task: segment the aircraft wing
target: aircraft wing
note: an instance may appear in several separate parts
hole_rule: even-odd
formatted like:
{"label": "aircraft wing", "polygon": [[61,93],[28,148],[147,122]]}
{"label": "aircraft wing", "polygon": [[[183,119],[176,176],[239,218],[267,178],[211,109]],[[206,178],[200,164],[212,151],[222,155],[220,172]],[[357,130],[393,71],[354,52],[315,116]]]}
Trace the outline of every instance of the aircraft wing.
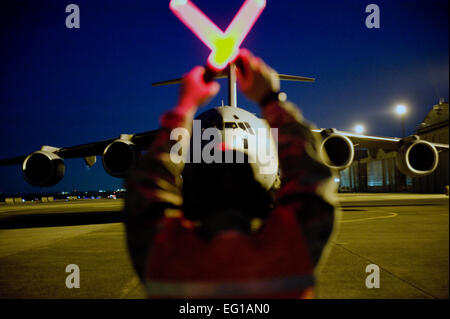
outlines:
{"label": "aircraft wing", "polygon": [[[157,130],[129,135],[127,134],[123,134],[118,138],[114,138],[80,145],[60,148],[45,146],[43,146],[44,151],[49,151],[64,159],[79,158],[101,155],[103,155],[104,150],[112,143],[119,140],[127,140],[134,144],[137,151],[145,150],[151,143],[157,132]],[[0,160],[0,166],[18,165],[22,163],[29,154]]]}
{"label": "aircraft wing", "polygon": [[[385,137],[365,135],[349,132],[341,131],[333,129],[332,130],[322,129],[316,129],[312,131],[317,133],[321,133],[327,131],[342,135],[348,137],[353,143],[355,147],[368,148],[380,148],[384,150],[390,150],[394,151],[398,150],[404,142],[412,139],[412,137],[401,138],[393,137]],[[449,149],[449,145],[440,143],[428,142],[429,143],[439,150],[444,150]]]}
{"label": "aircraft wing", "polygon": [[449,150],[449,144],[435,143],[420,139],[418,135],[412,135],[404,138],[372,136],[359,134],[331,129],[314,129],[313,132],[321,137],[320,153],[325,164],[338,170],[343,170],[351,165],[355,156],[355,147],[368,149],[371,156],[375,158],[378,148],[388,152],[398,152],[395,159],[397,168],[405,175],[413,177],[419,177],[428,175],[435,171],[439,162],[439,151]]}
{"label": "aircraft wing", "polygon": [[24,156],[17,156],[17,157],[0,160],[0,166],[4,166],[15,165],[22,164],[22,163],[26,157],[26,155]]}
{"label": "aircraft wing", "polygon": [[[63,159],[82,158],[88,166],[94,165],[98,155],[102,156],[103,167],[108,174],[117,177],[124,177],[142,150],[146,150],[156,136],[157,130],[133,134],[121,134],[118,138],[114,138],[81,145],[60,148],[46,145],[29,154],[12,158],[0,160],[0,166],[13,165],[22,165],[23,176],[29,184],[40,187],[53,185],[59,182],[64,175],[65,169]],[[433,143],[422,140],[416,135],[403,138],[370,136],[341,131],[334,129],[315,129],[314,133],[320,135],[321,143],[320,153],[325,164],[333,168],[340,170],[344,169],[352,164],[355,154],[354,147],[366,148],[373,150],[381,149],[398,152],[398,167],[401,172],[410,176],[424,176],[432,173],[436,168],[439,160],[438,151],[448,150],[448,144]]]}
{"label": "aircraft wing", "polygon": [[[101,155],[105,147],[114,141],[114,139],[109,139],[111,140],[106,140],[92,143],[75,146],[59,148],[55,148],[45,146],[41,147],[45,150],[50,150],[50,148],[52,153],[54,153],[60,157],[66,159],[72,158],[93,156],[97,155]],[[22,164],[29,154],[20,156],[0,160],[0,166],[18,165]]]}

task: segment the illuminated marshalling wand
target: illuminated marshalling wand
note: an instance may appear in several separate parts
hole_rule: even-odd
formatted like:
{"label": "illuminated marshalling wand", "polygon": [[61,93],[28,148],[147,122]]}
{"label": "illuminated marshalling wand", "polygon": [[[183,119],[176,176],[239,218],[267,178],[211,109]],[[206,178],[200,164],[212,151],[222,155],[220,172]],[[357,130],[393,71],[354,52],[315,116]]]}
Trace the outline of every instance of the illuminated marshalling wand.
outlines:
{"label": "illuminated marshalling wand", "polygon": [[258,18],[265,7],[267,1],[263,0],[246,0],[237,13],[230,24],[224,32],[219,28],[197,7],[190,0],[171,0],[169,6],[173,13],[212,51],[207,60],[207,66],[211,71],[216,72],[223,70],[229,63],[235,59],[239,51],[239,47]]}
{"label": "illuminated marshalling wand", "polygon": [[[211,50],[207,63],[204,79],[207,82],[215,79],[228,77],[229,99],[229,106],[237,107],[236,76],[236,65],[230,61],[235,60],[239,51],[239,47],[265,7],[267,1],[263,0],[246,0],[228,27],[224,32],[220,29],[197,7],[190,0],[171,0],[169,6],[173,13]],[[279,75],[280,79],[284,80],[308,82],[314,82],[313,78],[289,75]],[[154,86],[166,85],[180,83],[182,78],[170,80],[161,82],[153,83]]]}

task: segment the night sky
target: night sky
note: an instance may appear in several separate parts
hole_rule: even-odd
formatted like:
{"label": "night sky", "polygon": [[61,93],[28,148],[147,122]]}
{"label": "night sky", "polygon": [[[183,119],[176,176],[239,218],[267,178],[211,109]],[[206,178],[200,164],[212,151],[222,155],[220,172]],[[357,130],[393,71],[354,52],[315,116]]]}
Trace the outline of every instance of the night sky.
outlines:
{"label": "night sky", "polygon": [[[50,1],[34,0],[30,1],[3,1],[0,5],[0,158],[24,155],[45,145],[64,147],[115,137],[122,133],[142,132],[158,128],[158,117],[176,103],[178,86],[151,87],[151,83],[178,77],[196,65],[204,65],[209,51],[169,10],[169,0],[121,1]],[[396,103],[405,103],[409,108],[406,123],[407,133],[412,133],[440,97],[449,99],[449,4],[448,0],[330,1],[320,0],[314,1],[268,0],[267,6],[242,45],[261,57],[280,73],[317,77],[315,84],[282,82],[282,89],[302,110],[306,118],[320,127],[333,127],[343,130],[351,130],[356,122],[366,124],[368,134],[387,136],[401,136],[400,120],[391,112]],[[66,160],[66,174],[61,182],[45,191],[114,189],[122,187],[122,180],[105,174],[99,157],[95,166],[88,170],[82,159]],[[242,4],[242,0],[213,1],[209,0],[194,0],[196,4],[221,28],[225,29]],[[38,192],[43,189],[30,186],[23,180],[20,166],[0,167],[0,193]],[[369,29],[365,27],[366,6],[371,3],[379,5],[381,13],[381,29]],[[80,6],[81,29],[67,29],[65,8],[71,2]],[[221,79],[222,91],[206,108],[220,105],[222,99],[227,102],[226,81]],[[238,106],[259,114],[258,107],[239,95]]]}

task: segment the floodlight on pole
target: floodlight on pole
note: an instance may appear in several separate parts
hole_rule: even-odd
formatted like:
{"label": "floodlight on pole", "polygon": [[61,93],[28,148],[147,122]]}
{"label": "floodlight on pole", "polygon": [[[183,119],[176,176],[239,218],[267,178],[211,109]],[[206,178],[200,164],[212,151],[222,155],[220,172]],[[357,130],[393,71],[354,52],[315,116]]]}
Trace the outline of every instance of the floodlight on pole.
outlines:
{"label": "floodlight on pole", "polygon": [[396,106],[395,111],[400,117],[401,118],[402,126],[402,137],[404,137],[406,136],[405,131],[405,115],[407,112],[407,108],[405,105],[401,104],[400,104]]}
{"label": "floodlight on pole", "polygon": [[363,134],[365,132],[365,128],[364,125],[360,124],[356,124],[354,127],[354,131],[358,134]]}
{"label": "floodlight on pole", "polygon": [[401,116],[403,116],[407,111],[407,109],[405,105],[399,104],[401,105],[397,105],[396,108],[396,113]]}

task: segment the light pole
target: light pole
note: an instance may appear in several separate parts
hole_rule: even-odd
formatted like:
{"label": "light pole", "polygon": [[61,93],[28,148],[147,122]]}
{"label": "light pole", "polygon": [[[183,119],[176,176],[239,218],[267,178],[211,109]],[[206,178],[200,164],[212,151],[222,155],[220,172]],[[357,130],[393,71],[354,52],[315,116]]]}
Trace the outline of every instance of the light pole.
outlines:
{"label": "light pole", "polygon": [[[361,177],[361,172],[362,172],[360,163],[361,155],[361,150],[356,148],[355,153],[356,167],[350,168],[351,176],[351,185],[352,191],[361,191],[361,187],[363,184]],[[357,134],[363,134],[366,130],[364,125],[362,124],[356,124],[353,129]]]}
{"label": "light pole", "polygon": [[402,137],[405,137],[405,115],[407,111],[407,109],[405,105],[397,105],[395,110],[398,115],[400,116],[402,125]]}

